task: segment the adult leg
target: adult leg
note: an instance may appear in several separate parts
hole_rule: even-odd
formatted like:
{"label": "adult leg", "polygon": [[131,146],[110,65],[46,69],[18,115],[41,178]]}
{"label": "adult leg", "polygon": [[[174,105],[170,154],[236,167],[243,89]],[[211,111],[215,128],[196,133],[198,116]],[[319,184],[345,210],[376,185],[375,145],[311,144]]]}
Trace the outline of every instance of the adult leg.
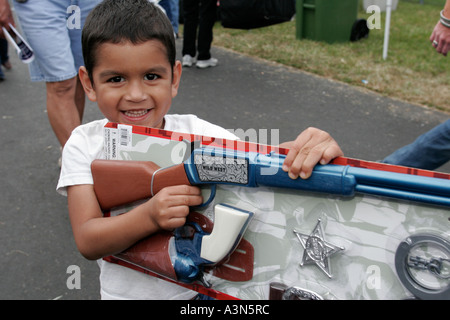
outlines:
{"label": "adult leg", "polygon": [[217,16],[217,0],[202,0],[201,2],[199,15],[200,14],[199,28],[198,39],[198,60],[207,60],[211,58],[210,50],[213,39],[213,29]]}
{"label": "adult leg", "polygon": [[84,93],[79,82],[78,77],[75,77],[70,79],[58,82],[46,82],[47,94],[47,111],[49,120],[53,130],[61,146],[63,147],[74,129],[81,124],[81,122],[84,110],[85,98]]}
{"label": "adult leg", "polygon": [[1,65],[2,65],[7,69],[11,69],[11,64],[9,60],[8,49],[8,43],[6,39],[2,38],[0,38],[0,59]]}
{"label": "adult leg", "polygon": [[192,57],[195,57],[197,52],[196,47],[197,30],[199,21],[199,0],[183,0],[184,28],[183,43],[182,56],[189,55]]}
{"label": "adult leg", "polygon": [[172,21],[172,13],[171,4],[169,0],[160,0],[160,2],[158,3],[164,10],[166,14],[170,21]]}
{"label": "adult leg", "polygon": [[[78,70],[72,49],[74,41],[71,37],[72,29],[67,26],[68,7],[73,3],[69,0],[50,0],[41,2],[30,1],[23,3],[14,2],[21,26],[28,41],[35,52],[35,60],[29,65],[31,81],[46,81],[47,111],[49,120],[55,134],[61,146],[65,144],[73,129],[81,123],[81,116],[84,110],[84,94],[77,88]],[[74,30],[81,36],[81,30]]]}
{"label": "adult leg", "polygon": [[414,142],[399,149],[385,158],[382,162],[392,164],[407,166],[417,168],[432,170],[436,169],[450,160],[450,120],[449,120],[435,127],[434,128],[418,137]]}
{"label": "adult leg", "polygon": [[175,34],[178,36],[179,26],[179,0],[170,0],[171,12],[172,20],[171,18],[172,25],[174,29]]}
{"label": "adult leg", "polygon": [[[84,61],[82,51],[81,39],[82,33],[82,26],[84,26],[86,19],[93,8],[95,8],[103,0],[70,0],[71,5],[75,5],[80,7],[81,23],[81,28],[77,28],[69,30],[70,43],[71,51],[73,58],[75,69],[78,73],[79,68],[84,65]],[[80,124],[83,119],[85,104],[85,94],[82,85],[77,75],[76,78],[76,85],[75,98],[74,100],[80,121]],[[73,128],[68,128],[68,130],[73,130]],[[73,121],[77,123],[77,119]]]}

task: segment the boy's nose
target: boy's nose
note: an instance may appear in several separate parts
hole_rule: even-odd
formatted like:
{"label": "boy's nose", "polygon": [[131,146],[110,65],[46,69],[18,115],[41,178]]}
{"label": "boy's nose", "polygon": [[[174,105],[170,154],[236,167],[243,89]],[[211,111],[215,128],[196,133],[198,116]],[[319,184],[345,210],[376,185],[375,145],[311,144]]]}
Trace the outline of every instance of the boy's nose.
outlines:
{"label": "boy's nose", "polygon": [[127,90],[126,99],[133,102],[139,102],[144,100],[147,98],[147,94],[145,90],[144,89],[143,84],[138,82],[131,82]]}

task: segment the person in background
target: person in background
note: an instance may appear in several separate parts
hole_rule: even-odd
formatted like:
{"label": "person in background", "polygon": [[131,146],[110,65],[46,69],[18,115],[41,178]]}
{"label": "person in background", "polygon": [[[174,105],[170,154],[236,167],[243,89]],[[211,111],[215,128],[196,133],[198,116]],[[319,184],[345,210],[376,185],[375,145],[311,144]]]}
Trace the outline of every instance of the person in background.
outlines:
{"label": "person in background", "polygon": [[431,35],[430,40],[432,44],[436,49],[437,52],[446,56],[450,48],[450,0],[446,0],[444,8],[440,13],[440,19],[435,26]]}
{"label": "person in background", "polygon": [[12,66],[9,60],[8,51],[8,43],[6,39],[2,38],[0,38],[0,64],[1,62],[0,71],[0,81],[4,80],[5,79],[5,75],[4,74],[1,66],[9,70],[13,67]]}
{"label": "person in background", "polygon": [[217,0],[183,0],[183,9],[184,29],[182,55],[182,65],[186,67],[191,67],[194,63],[199,68],[205,68],[217,66],[218,60],[212,57],[210,51],[213,38],[213,27],[217,17]]}
{"label": "person in background", "polygon": [[8,70],[12,68],[12,66],[9,60],[8,51],[8,42],[3,34],[2,27],[5,27],[9,32],[10,30],[9,24],[15,26],[13,16],[9,5],[7,0],[0,0],[0,65],[0,81],[3,81],[5,78],[2,68],[2,66]]}
{"label": "person in background", "polygon": [[435,127],[429,131],[421,135],[413,142],[397,150],[381,161],[390,164],[412,167],[421,169],[434,170],[447,163],[450,159],[450,120],[448,120],[443,123]]}
{"label": "person in background", "polygon": [[168,0],[170,1],[171,13],[171,22],[174,29],[175,35],[178,40],[179,36],[179,0]]}
{"label": "person in background", "polygon": [[[38,81],[46,83],[47,100],[46,104],[49,121],[61,147],[64,146],[72,131],[82,123],[85,104],[85,95],[78,77],[78,69],[83,63],[83,59],[81,47],[81,31],[87,14],[102,0],[43,0],[39,1],[19,0],[14,0],[13,4],[24,35],[30,45],[34,50],[35,58],[29,66],[31,81]],[[7,0],[0,0],[0,13],[12,11]],[[5,20],[0,20],[3,25]]]}
{"label": "person in background", "polygon": [[168,17],[171,22],[172,20],[172,5],[171,0],[159,0],[157,1],[153,0],[149,2],[157,3],[164,11]]}
{"label": "person in background", "polygon": [[[447,163],[450,159],[450,119],[435,127],[429,131],[421,135],[413,142],[397,150],[382,160],[382,162],[390,164],[399,165],[430,170],[434,170]],[[444,8],[440,13],[440,19],[435,26],[430,37],[430,40],[438,53],[446,56],[450,48],[450,0],[446,0]]]}

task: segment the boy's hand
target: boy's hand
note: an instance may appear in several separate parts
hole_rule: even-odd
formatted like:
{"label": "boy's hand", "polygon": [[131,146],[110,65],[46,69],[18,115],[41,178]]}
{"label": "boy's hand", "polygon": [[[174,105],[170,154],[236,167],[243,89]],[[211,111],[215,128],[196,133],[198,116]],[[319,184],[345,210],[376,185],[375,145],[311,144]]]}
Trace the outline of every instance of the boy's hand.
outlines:
{"label": "boy's hand", "polygon": [[290,149],[283,165],[283,170],[289,173],[289,175],[292,179],[296,179],[300,176],[303,180],[309,178],[316,164],[326,164],[338,156],[343,156],[343,153],[338,144],[327,132],[311,127],[302,132],[296,139],[295,141],[284,143],[279,146]]}
{"label": "boy's hand", "polygon": [[150,217],[153,222],[158,228],[166,230],[172,230],[185,224],[187,215],[189,214],[190,206],[196,206],[202,204],[203,200],[200,188],[194,186],[180,185],[178,186],[172,186],[164,188],[160,191],[148,201]]}
{"label": "boy's hand", "polygon": [[94,260],[123,251],[140,240],[162,229],[170,230],[184,225],[189,211],[189,207],[202,204],[203,199],[199,188],[190,186],[175,186],[162,189],[154,197],[124,214],[105,218],[97,200],[93,185],[76,185],[68,187],[68,202],[70,219],[76,243],[79,250],[87,259]]}

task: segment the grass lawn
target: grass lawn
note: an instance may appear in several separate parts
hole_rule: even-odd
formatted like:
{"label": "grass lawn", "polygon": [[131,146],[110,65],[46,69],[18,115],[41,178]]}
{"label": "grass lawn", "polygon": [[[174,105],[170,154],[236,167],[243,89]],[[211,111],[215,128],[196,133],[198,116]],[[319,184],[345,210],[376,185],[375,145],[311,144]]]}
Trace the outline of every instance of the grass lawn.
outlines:
{"label": "grass lawn", "polygon": [[[383,12],[381,28],[370,30],[369,37],[360,41],[330,44],[304,39],[300,40],[295,37],[296,30],[295,21],[288,22],[268,27],[248,30],[225,29],[217,22],[214,31],[214,46],[224,47],[244,54],[276,62],[322,76],[369,89],[387,96],[426,106],[450,113],[450,58],[436,53],[429,40],[430,35],[439,18],[439,14],[446,0],[426,0],[424,5],[419,4],[419,0],[400,0],[396,10],[392,11],[388,57],[385,61],[382,56],[384,36],[385,16]],[[372,15],[367,13],[360,7],[358,18],[368,19]]]}

